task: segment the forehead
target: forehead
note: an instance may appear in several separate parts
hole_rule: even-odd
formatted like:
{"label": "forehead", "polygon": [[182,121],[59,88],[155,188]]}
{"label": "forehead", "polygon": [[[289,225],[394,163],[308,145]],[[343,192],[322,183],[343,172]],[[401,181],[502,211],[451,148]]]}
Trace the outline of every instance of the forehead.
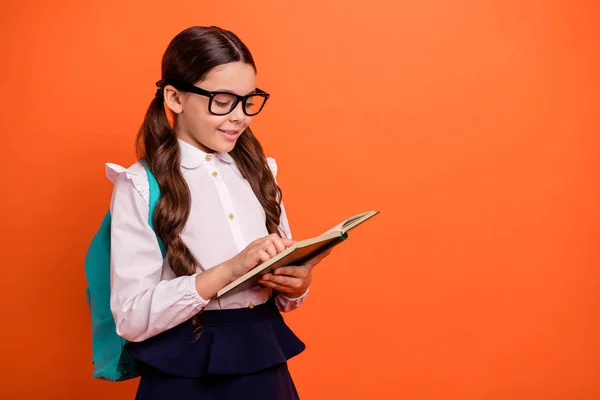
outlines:
{"label": "forehead", "polygon": [[256,84],[256,74],[253,67],[249,64],[241,62],[232,62],[215,67],[207,73],[204,79],[198,82],[197,85],[208,91],[226,91],[235,93],[241,95],[247,94],[255,90]]}

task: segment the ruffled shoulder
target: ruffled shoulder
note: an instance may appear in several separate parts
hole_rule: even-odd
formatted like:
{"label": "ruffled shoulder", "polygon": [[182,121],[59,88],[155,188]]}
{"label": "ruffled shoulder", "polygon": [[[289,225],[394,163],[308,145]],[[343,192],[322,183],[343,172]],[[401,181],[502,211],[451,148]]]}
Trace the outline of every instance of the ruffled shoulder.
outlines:
{"label": "ruffled shoulder", "polygon": [[277,163],[275,159],[271,157],[266,157],[267,163],[272,172],[273,176],[276,177],[277,173],[277,167],[278,169]]}
{"label": "ruffled shoulder", "polygon": [[116,184],[118,178],[122,176],[131,181],[137,192],[141,195],[145,202],[149,204],[149,185],[147,173],[143,165],[139,161],[128,168],[116,164],[110,163],[105,163],[106,174],[107,178],[114,184]]}

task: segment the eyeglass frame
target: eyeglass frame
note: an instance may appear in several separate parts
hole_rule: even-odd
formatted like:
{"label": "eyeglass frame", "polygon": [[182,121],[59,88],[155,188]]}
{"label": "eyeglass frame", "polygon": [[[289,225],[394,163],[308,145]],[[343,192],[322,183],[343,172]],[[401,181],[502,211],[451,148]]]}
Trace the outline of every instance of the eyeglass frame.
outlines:
{"label": "eyeglass frame", "polygon": [[[270,94],[256,87],[255,92],[254,92],[244,96],[238,95],[234,93],[223,91],[208,91],[191,84],[175,79],[167,78],[157,83],[157,86],[162,83],[162,89],[166,85],[171,85],[177,89],[183,91],[188,92],[207,97],[209,98],[208,110],[212,115],[222,116],[230,114],[237,106],[242,101],[242,110],[246,116],[255,116],[261,112],[270,96]],[[211,110],[214,97],[220,94],[226,94],[235,97],[235,101],[230,110],[223,114],[216,113]],[[259,96],[264,98],[264,101],[261,107],[257,112],[249,114],[246,110],[246,101],[253,96]]]}

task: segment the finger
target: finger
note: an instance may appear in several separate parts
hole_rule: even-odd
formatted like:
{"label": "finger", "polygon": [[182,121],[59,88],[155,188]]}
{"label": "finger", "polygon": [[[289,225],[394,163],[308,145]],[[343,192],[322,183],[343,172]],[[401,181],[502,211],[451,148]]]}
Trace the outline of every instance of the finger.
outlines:
{"label": "finger", "polygon": [[265,244],[264,252],[265,251],[272,257],[276,256],[278,253],[278,252],[275,246],[272,242],[271,243],[270,241]]}
{"label": "finger", "polygon": [[290,291],[290,288],[280,285],[274,282],[268,281],[260,281],[260,285],[264,287],[270,288],[276,290],[280,292],[285,292]]}
{"label": "finger", "polygon": [[273,283],[284,287],[288,287],[290,289],[296,289],[302,286],[303,282],[303,279],[290,276],[285,276],[283,275],[277,276],[270,274],[270,277],[263,277],[262,282],[267,283]]}
{"label": "finger", "polygon": [[304,266],[284,266],[286,267],[281,267],[276,269],[273,273],[276,275],[284,275],[302,278],[306,277],[308,273],[307,268]]}
{"label": "finger", "polygon": [[[265,286],[282,291],[286,292],[295,291],[302,286],[303,281],[297,278],[285,277],[273,277],[268,280],[261,280],[260,283]],[[279,279],[281,278],[287,278],[285,279]]]}
{"label": "finger", "polygon": [[259,250],[257,253],[258,258],[257,262],[261,262],[263,263],[269,260],[270,259],[270,255],[265,251],[263,250]]}
{"label": "finger", "polygon": [[296,241],[291,239],[285,238],[281,238],[282,241],[286,247],[291,247]]}
{"label": "finger", "polygon": [[273,234],[271,237],[272,242],[276,249],[278,253],[283,252],[286,248],[286,246],[282,239],[282,238],[277,235]]}

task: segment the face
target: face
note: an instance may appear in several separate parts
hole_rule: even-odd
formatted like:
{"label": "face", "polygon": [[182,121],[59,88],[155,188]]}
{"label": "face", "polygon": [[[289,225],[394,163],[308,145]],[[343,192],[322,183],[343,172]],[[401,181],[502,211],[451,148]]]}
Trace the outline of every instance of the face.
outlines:
{"label": "face", "polygon": [[[210,113],[208,108],[209,102],[208,97],[187,92],[179,91],[171,86],[166,86],[164,94],[167,105],[176,115],[175,120],[175,132],[180,139],[193,145],[206,152],[230,152],[234,147],[238,138],[251,123],[252,117],[245,115],[242,109],[242,102],[238,103],[235,109],[226,115],[218,116]],[[239,95],[246,95],[252,93],[256,87],[256,73],[251,65],[243,62],[234,62],[218,66],[209,71],[203,80],[193,83],[206,91],[222,91],[229,92]]]}

